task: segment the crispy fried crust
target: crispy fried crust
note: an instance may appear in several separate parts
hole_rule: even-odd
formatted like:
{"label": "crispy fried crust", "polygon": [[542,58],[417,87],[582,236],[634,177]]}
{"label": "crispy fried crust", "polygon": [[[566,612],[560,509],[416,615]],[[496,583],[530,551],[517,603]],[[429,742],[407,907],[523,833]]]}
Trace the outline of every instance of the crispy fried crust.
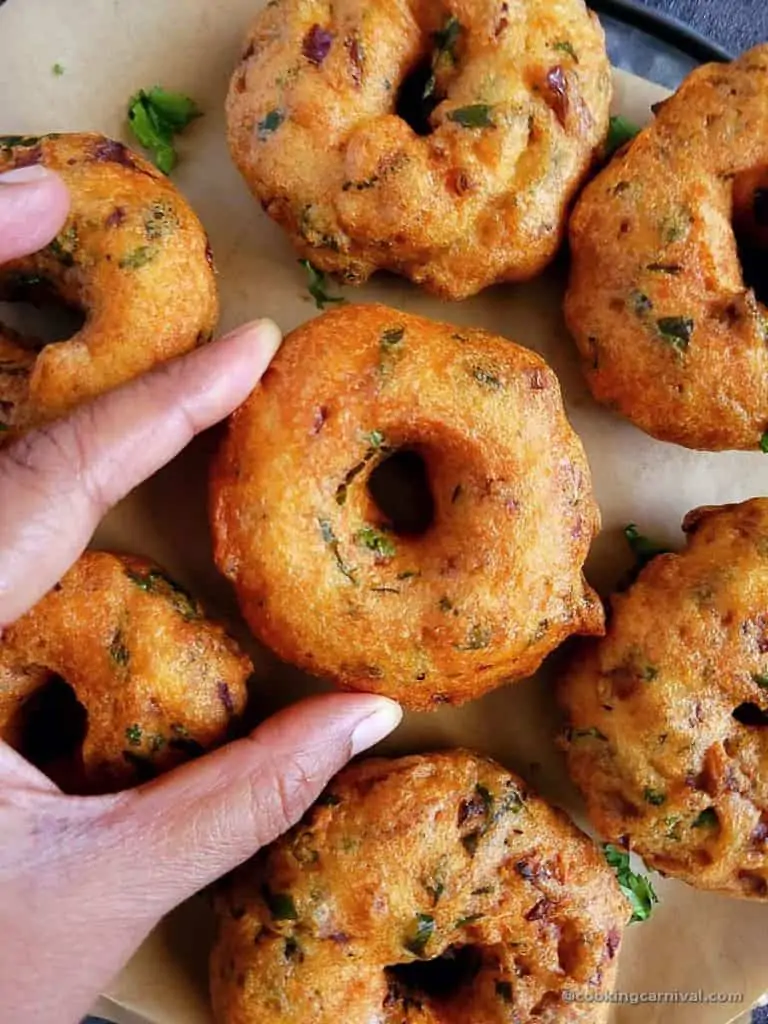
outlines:
{"label": "crispy fried crust", "polygon": [[[768,166],[768,44],[754,49],[730,65],[710,65],[693,71],[675,96],[661,106],[655,121],[586,188],[571,219],[572,274],[566,302],[567,321],[581,353],[586,376],[596,399],[612,406],[652,436],[697,449],[756,449],[768,424],[768,314],[745,285],[731,222],[733,216],[754,235],[756,170]],[[756,241],[767,241],[765,224]]]}
{"label": "crispy fried crust", "polygon": [[[503,683],[531,675],[545,656],[572,633],[601,633],[603,609],[580,571],[600,522],[583,448],[565,417],[557,378],[539,355],[479,330],[455,327],[374,305],[340,308],[294,330],[246,404],[234,414],[212,477],[212,519],[217,565],[235,584],[243,613],[257,636],[285,659],[348,688],[384,693],[415,709],[469,700]],[[422,535],[395,534],[368,491],[371,474],[393,451],[414,451],[423,458],[434,503],[433,522]]]}
{"label": "crispy fried crust", "polygon": [[[0,643],[0,738],[25,753],[34,746],[41,766],[66,791],[95,793],[121,789],[166,770],[224,741],[234,718],[244,710],[250,663],[221,627],[205,619],[198,604],[154,564],[137,557],[90,552],[83,555],[64,577],[31,611],[5,630]],[[58,721],[44,721],[33,712],[47,686],[62,687],[56,676],[68,683],[87,714],[87,732],[74,753],[63,750]],[[49,714],[60,715],[61,705],[48,705]],[[47,729],[45,738],[34,733],[37,726]]]}
{"label": "crispy fried crust", "polygon": [[612,842],[626,842],[654,867],[698,887],[759,899],[768,899],[768,549],[768,499],[756,499],[739,505],[697,510],[685,519],[689,545],[682,554],[657,556],[628,591],[613,597],[613,614],[605,639],[586,644],[562,682],[560,696],[571,720],[567,742],[570,772],[584,793],[593,825]]}
{"label": "crispy fried crust", "polygon": [[171,182],[144,159],[121,144],[96,134],[67,134],[28,138],[0,136],[0,171],[40,163],[60,173],[71,192],[71,210],[66,224],[55,240],[39,253],[0,267],[0,298],[33,298],[53,295],[86,314],[86,325],[67,342],[47,345],[37,355],[33,339],[24,340],[0,326],[0,429],[4,435],[60,415],[77,404],[134,377],[158,363],[188,351],[211,338],[218,315],[218,299],[211,254],[205,232],[193,211]]}
{"label": "crispy fried crust", "polygon": [[[597,1022],[605,1019],[604,1004],[563,1000],[567,990],[597,993],[612,988],[619,944],[629,911],[613,875],[596,846],[564,816],[527,791],[525,784],[493,761],[461,751],[393,760],[373,759],[352,765],[340,774],[302,823],[234,875],[218,899],[220,930],[211,963],[211,988],[218,1024],[328,1024],[374,1021],[386,1024],[501,1024],[505,1022]],[[442,991],[390,971],[392,967],[455,956]]]}
{"label": "crispy fried crust", "polygon": [[[568,205],[605,137],[612,89],[603,30],[581,0],[503,4],[490,0],[453,0],[448,4],[395,0],[367,4],[345,0],[323,10],[296,0],[267,4],[253,23],[230,88],[227,109],[230,148],[238,168],[269,215],[285,227],[298,251],[321,269],[337,273],[350,283],[361,283],[379,268],[401,273],[447,299],[462,299],[497,281],[525,280],[537,274],[552,258],[561,242]],[[396,112],[401,84],[418,68],[425,69],[421,81],[410,84],[416,101],[431,88],[419,135]],[[431,59],[434,79],[427,79]]]}

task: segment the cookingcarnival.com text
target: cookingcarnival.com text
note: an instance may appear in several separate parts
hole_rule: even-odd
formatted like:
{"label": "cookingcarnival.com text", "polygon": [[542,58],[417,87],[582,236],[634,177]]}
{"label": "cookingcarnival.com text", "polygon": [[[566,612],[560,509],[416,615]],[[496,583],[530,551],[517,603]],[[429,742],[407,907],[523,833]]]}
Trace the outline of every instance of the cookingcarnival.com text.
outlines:
{"label": "cookingcarnival.com text", "polygon": [[638,991],[626,992],[622,991],[604,992],[573,989],[562,992],[563,1001],[569,1003],[608,1003],[626,1005],[657,1004],[715,1004],[728,1005],[744,1003],[744,993],[706,992],[702,989],[687,991],[678,990],[658,991]]}

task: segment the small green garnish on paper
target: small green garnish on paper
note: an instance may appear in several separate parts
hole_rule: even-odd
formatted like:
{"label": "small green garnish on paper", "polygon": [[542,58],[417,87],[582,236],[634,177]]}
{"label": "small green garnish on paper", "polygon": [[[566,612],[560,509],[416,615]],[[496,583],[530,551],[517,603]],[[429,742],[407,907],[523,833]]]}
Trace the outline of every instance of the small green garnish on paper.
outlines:
{"label": "small green garnish on paper", "polygon": [[641,568],[658,555],[670,553],[668,548],[662,546],[641,534],[635,524],[629,524],[624,531],[625,537],[638,563]]}
{"label": "small green garnish on paper", "polygon": [[653,903],[658,903],[658,898],[648,877],[632,871],[630,865],[630,858],[628,853],[611,844],[603,844],[603,851],[609,865],[615,872],[622,892],[631,904],[632,910],[632,915],[629,923],[645,921],[651,916]]}
{"label": "small green garnish on paper", "polygon": [[131,98],[128,108],[128,121],[132,132],[140,144],[151,153],[153,163],[167,176],[177,164],[177,155],[173,142],[174,137],[181,132],[194,120],[203,115],[195,101],[182,93],[170,91],[157,85],[148,90],[140,90]]}
{"label": "small green garnish on paper", "polygon": [[302,259],[298,261],[305,270],[308,277],[308,290],[318,309],[323,310],[326,305],[336,303],[343,303],[347,300],[340,296],[332,296],[327,293],[326,288],[327,286],[325,273],[317,268],[307,259]]}
{"label": "small green garnish on paper", "polygon": [[634,138],[640,131],[640,127],[621,115],[610,117],[609,131],[606,140],[604,150],[606,157],[610,157],[619,149]]}

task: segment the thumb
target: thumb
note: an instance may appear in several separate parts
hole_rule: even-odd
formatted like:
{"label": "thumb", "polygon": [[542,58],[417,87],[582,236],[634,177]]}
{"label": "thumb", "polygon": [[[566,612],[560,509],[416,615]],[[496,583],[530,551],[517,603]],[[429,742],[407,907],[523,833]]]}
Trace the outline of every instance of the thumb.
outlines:
{"label": "thumb", "polygon": [[113,835],[115,856],[125,862],[116,865],[123,897],[140,896],[144,908],[156,918],[241,863],[297,822],[347,760],[379,741],[397,726],[402,715],[399,705],[385,698],[361,694],[335,694],[310,699],[279,713],[248,736],[183,767],[139,789],[121,794],[107,814]]}
{"label": "thumb", "polygon": [[54,173],[38,164],[19,168],[0,174],[0,264],[38,251],[50,242],[65,224],[69,206],[69,194],[62,180]]}

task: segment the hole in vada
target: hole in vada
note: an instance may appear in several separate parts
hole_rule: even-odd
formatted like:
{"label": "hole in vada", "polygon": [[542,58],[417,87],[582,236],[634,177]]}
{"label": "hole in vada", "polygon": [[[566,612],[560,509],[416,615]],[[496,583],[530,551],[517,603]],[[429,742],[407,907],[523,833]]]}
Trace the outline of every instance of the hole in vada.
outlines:
{"label": "hole in vada", "polygon": [[426,532],[434,521],[434,501],[429,482],[426,465],[421,455],[413,450],[404,449],[394,453],[382,461],[372,470],[367,483],[368,492],[378,508],[396,534],[403,535],[420,535]]}
{"label": "hole in vada", "polygon": [[472,982],[482,966],[482,953],[478,948],[471,946],[450,946],[443,955],[435,959],[420,961],[388,968],[386,972],[392,994],[395,1000],[417,995],[438,1001],[444,1001],[451,998]]}
{"label": "hole in vada", "polygon": [[756,727],[768,727],[768,710],[761,708],[753,702],[744,702],[734,709],[731,716],[742,725]]}
{"label": "hole in vada", "polygon": [[395,113],[410,126],[415,133],[421,136],[428,136],[434,131],[429,118],[441,99],[434,91],[432,62],[430,57],[425,57],[403,80],[398,91],[395,107]]}
{"label": "hole in vada", "polygon": [[768,270],[766,266],[766,250],[768,246],[768,168],[763,170],[750,172],[734,182],[734,203],[733,226],[745,284],[753,290],[761,303],[768,304]]}
{"label": "hole in vada", "polygon": [[60,676],[52,673],[47,682],[36,690],[25,702],[20,710],[19,733],[19,751],[28,761],[47,774],[65,789],[69,788],[67,781],[73,773],[79,774],[79,754],[88,729],[88,716],[85,708],[78,700],[72,687]]}
{"label": "hole in vada", "polygon": [[0,324],[7,326],[20,337],[14,339],[24,348],[37,352],[47,344],[68,340],[83,328],[86,318],[83,312],[60,301],[51,291],[36,287],[14,292],[10,302],[0,302]]}

